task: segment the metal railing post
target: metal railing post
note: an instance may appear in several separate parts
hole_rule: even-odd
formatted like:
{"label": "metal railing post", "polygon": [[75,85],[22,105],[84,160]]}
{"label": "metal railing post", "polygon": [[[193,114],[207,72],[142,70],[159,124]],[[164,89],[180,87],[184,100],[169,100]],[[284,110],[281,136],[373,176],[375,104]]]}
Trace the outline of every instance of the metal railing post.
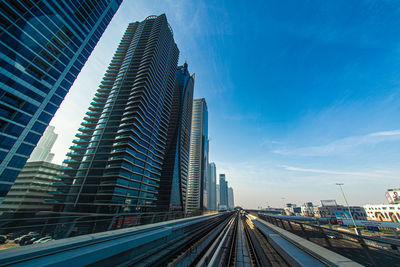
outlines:
{"label": "metal railing post", "polygon": [[310,240],[310,239],[307,232],[306,232],[304,227],[302,223],[298,223],[300,226],[302,231],[305,236],[306,239],[309,240]]}

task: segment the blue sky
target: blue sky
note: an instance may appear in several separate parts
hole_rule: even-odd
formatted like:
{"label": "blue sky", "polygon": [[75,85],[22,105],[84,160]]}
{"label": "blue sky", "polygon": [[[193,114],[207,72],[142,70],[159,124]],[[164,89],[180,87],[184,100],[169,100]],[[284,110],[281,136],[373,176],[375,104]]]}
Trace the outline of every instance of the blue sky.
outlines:
{"label": "blue sky", "polygon": [[400,186],[400,34],[400,3],[396,1],[282,1],[252,1],[251,6],[244,1],[149,1],[125,0],[95,49],[52,122],[60,136],[55,146],[56,162],[62,161],[128,23],[142,20],[149,15],[165,13],[174,31],[175,40],[180,50],[180,63],[188,62],[190,71],[196,73],[195,97],[206,97],[209,110],[210,160],[216,163],[218,173],[226,173],[229,184],[234,187],[236,204],[251,208],[268,205],[281,207],[284,201],[299,204],[312,200],[316,205],[322,199],[335,199],[340,203],[344,203],[335,182],[343,182],[350,204],[385,203],[385,189]]}

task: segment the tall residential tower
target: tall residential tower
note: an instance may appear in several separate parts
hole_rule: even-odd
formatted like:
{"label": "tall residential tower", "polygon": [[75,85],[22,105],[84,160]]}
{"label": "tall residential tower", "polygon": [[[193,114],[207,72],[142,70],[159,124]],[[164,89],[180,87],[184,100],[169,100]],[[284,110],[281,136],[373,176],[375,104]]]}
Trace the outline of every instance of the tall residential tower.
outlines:
{"label": "tall residential tower", "polygon": [[0,144],[0,200],[5,197],[15,180],[68,91],[118,8],[122,0],[97,0],[68,1],[48,0],[44,1],[24,0],[2,0],[0,7]]}
{"label": "tall residential tower", "polygon": [[213,162],[209,164],[208,169],[208,178],[209,184],[208,182],[209,188],[208,189],[209,193],[208,195],[209,199],[208,204],[208,209],[211,210],[217,210],[217,198],[216,193],[217,195],[216,188],[216,166]]}
{"label": "tall residential tower", "polygon": [[168,131],[168,136],[166,158],[164,162],[161,174],[159,193],[159,197],[157,205],[159,210],[165,211],[169,210],[174,211],[183,211],[185,206],[186,198],[188,170],[192,111],[194,83],[194,75],[189,74],[187,62],[183,66],[179,66],[177,70],[177,83],[175,89]]}
{"label": "tall residential tower", "polygon": [[176,83],[176,76],[179,51],[174,41],[172,30],[164,14],[159,16],[150,16],[141,22],[130,23],[109,66],[77,135],[68,157],[64,162],[66,166],[62,182],[55,197],[59,204],[56,211],[63,212],[98,213],[112,213],[146,211],[156,207],[158,197],[162,168],[165,156],[170,115],[173,108],[173,100]]}
{"label": "tall residential tower", "polygon": [[202,99],[195,99],[193,102],[192,123],[191,127],[190,148],[188,183],[185,213],[192,213],[196,211],[201,211],[206,208],[207,201],[204,196],[207,196],[207,190],[206,186],[208,158],[208,114],[207,105],[205,99],[201,98]]}
{"label": "tall residential tower", "polygon": [[225,174],[220,174],[219,186],[220,196],[220,200],[219,209],[227,209],[228,207],[228,183],[226,180]]}

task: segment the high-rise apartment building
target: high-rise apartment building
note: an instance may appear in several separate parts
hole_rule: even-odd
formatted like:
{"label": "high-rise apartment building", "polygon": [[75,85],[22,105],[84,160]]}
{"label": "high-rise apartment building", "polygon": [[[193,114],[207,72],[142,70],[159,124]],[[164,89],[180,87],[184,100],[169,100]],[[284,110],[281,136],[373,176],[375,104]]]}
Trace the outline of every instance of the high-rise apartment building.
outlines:
{"label": "high-rise apartment building", "polygon": [[216,181],[216,166],[213,162],[209,164],[208,169],[208,181],[209,181],[208,185],[209,185],[208,189],[209,193],[208,195],[209,199],[208,204],[208,209],[211,210],[216,210],[217,208]]}
{"label": "high-rise apartment building", "polygon": [[189,168],[187,194],[185,209],[185,213],[192,213],[196,211],[201,211],[207,207],[207,201],[204,196],[207,195],[206,181],[207,177],[208,153],[208,113],[206,101],[204,98],[193,100],[192,122],[191,129],[190,145]]}
{"label": "high-rise apartment building", "polygon": [[225,174],[220,174],[219,186],[220,196],[220,200],[219,209],[227,209],[228,207],[228,183],[226,180]]}
{"label": "high-rise apartment building", "polygon": [[61,166],[56,164],[50,163],[54,155],[50,152],[57,138],[57,134],[54,131],[54,126],[48,126],[35,149],[33,151],[30,158],[21,171],[4,200],[0,206],[0,212],[17,216],[32,217],[38,212],[51,211],[53,207],[54,201],[46,202],[46,200],[52,198],[49,192],[55,190],[54,183],[61,179],[56,176],[62,174]]}
{"label": "high-rise apartment building", "polygon": [[183,211],[185,206],[186,198],[188,170],[190,142],[190,138],[192,110],[194,83],[194,75],[189,74],[187,62],[183,66],[179,66],[177,70],[177,83],[175,88],[169,125],[168,130],[167,148],[165,161],[162,168],[159,192],[159,198],[157,204],[158,210],[167,211],[167,210],[176,211]]}
{"label": "high-rise apartment building", "polygon": [[217,210],[219,209],[220,201],[220,186],[218,183],[216,186],[216,206]]}
{"label": "high-rise apartment building", "polygon": [[234,188],[230,187],[228,189],[228,207],[229,209],[233,209],[234,207],[234,194],[233,189]]}
{"label": "high-rise apartment building", "polygon": [[118,8],[122,0],[98,0],[67,1],[49,0],[44,1],[24,0],[3,0],[0,6],[0,104],[0,200],[6,195],[59,106]]}
{"label": "high-rise apartment building", "polygon": [[176,76],[179,51],[174,41],[172,30],[164,14],[159,16],[150,16],[141,22],[130,23],[123,37],[100,85],[75,140],[68,157],[64,162],[66,170],[54,199],[59,203],[56,212],[111,213],[146,211],[156,207],[162,168],[165,158],[169,122],[176,83]]}

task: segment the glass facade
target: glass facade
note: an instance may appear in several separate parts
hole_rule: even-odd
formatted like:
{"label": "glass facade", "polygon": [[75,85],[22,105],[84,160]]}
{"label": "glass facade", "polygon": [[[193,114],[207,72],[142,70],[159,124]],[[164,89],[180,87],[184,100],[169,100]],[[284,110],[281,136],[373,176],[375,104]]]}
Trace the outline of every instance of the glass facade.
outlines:
{"label": "glass facade", "polygon": [[216,188],[216,167],[215,163],[211,162],[208,166],[208,195],[209,199],[208,204],[208,209],[211,210],[216,210],[217,208]]}
{"label": "glass facade", "polygon": [[56,208],[57,212],[112,213],[145,211],[156,207],[162,167],[166,150],[168,126],[173,100],[179,51],[174,41],[172,30],[164,14],[159,16],[150,16],[143,21],[129,24],[100,85],[79,131],[64,162],[64,175],[60,177],[62,180],[54,197],[58,204]]}
{"label": "glass facade", "polygon": [[226,180],[225,174],[220,174],[219,187],[220,200],[219,204],[219,208],[227,209],[228,207],[228,183]]}
{"label": "glass facade", "polygon": [[194,99],[193,104],[190,143],[190,149],[189,162],[188,177],[187,196],[185,206],[185,212],[190,213],[202,210],[207,209],[208,192],[207,191],[207,178],[208,156],[208,113],[206,101],[203,97],[200,99]]}
{"label": "glass facade", "polygon": [[0,6],[0,153],[0,199],[5,197],[25,163],[80,71],[105,29],[123,0],[73,0],[69,1],[47,0],[38,1],[34,0],[3,0]]}
{"label": "glass facade", "polygon": [[177,83],[175,89],[172,108],[169,125],[166,158],[162,168],[159,192],[159,198],[157,204],[158,209],[163,211],[170,210],[178,210],[182,211],[185,206],[187,186],[188,166],[189,159],[190,139],[191,124],[194,82],[194,75],[190,75],[186,62],[183,66],[179,66],[177,72]]}

